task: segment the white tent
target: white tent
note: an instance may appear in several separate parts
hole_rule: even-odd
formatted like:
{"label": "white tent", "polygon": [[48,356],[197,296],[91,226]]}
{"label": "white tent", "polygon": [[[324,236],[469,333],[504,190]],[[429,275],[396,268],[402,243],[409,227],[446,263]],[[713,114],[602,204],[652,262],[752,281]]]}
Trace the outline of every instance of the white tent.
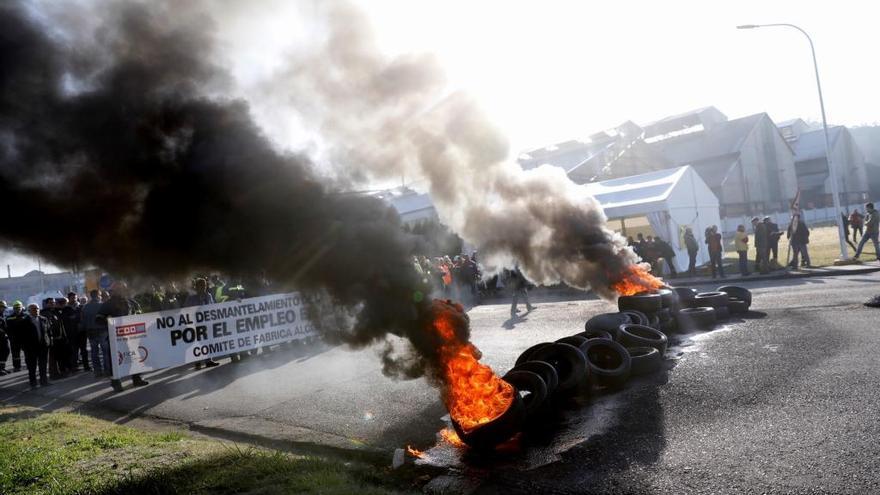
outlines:
{"label": "white tent", "polygon": [[704,230],[711,225],[721,226],[718,199],[691,166],[683,166],[639,175],[586,184],[587,191],[598,200],[609,220],[640,216],[647,218],[656,234],[670,243],[676,253],[675,264],[679,271],[686,270],[688,265],[688,254],[682,238],[685,227],[691,227],[700,247],[697,259],[698,265],[709,262],[708,252],[704,239]]}

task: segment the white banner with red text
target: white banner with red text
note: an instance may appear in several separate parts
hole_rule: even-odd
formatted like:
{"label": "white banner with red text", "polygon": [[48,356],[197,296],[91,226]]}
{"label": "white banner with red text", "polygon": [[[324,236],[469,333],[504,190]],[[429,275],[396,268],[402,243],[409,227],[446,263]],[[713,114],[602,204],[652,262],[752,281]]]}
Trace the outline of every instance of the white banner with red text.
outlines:
{"label": "white banner with red text", "polygon": [[307,319],[305,304],[316,302],[298,293],[286,293],[142,314],[108,318],[108,326],[114,379],[186,364],[315,336],[319,333]]}

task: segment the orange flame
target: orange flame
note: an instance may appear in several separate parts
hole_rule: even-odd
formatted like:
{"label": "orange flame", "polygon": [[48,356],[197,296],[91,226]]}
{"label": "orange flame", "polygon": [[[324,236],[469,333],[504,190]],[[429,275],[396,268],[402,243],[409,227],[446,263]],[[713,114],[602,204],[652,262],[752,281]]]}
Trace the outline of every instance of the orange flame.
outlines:
{"label": "orange flame", "polygon": [[495,374],[489,366],[479,363],[480,351],[470,343],[461,341],[456,334],[456,325],[466,321],[463,317],[463,310],[460,305],[434,299],[432,328],[440,338],[442,342],[438,353],[441,364],[441,372],[444,385],[444,401],[451,417],[466,433],[502,415],[511,405],[514,397],[514,388]]}
{"label": "orange flame", "polygon": [[410,446],[407,446],[406,449],[407,453],[414,457],[418,458],[422,458],[424,454],[423,452],[416,449]]}
{"label": "orange flame", "polygon": [[665,285],[663,281],[653,276],[644,268],[640,265],[630,265],[625,272],[622,273],[620,279],[612,284],[611,288],[620,295],[627,296],[636,294],[640,292],[655,290],[661,288]]}
{"label": "orange flame", "polygon": [[464,446],[464,442],[460,439],[456,432],[451,428],[445,428],[440,431],[441,440],[453,446],[458,447]]}

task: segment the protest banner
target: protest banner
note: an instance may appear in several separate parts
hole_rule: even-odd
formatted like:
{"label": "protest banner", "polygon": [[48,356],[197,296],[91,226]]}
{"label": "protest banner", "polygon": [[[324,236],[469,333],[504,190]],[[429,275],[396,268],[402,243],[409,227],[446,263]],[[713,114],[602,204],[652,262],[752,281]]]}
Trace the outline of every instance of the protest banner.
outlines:
{"label": "protest banner", "polygon": [[108,318],[108,325],[114,378],[118,378],[199,361],[319,335],[317,330],[306,318],[305,304],[316,302],[298,293],[286,293],[149,313]]}

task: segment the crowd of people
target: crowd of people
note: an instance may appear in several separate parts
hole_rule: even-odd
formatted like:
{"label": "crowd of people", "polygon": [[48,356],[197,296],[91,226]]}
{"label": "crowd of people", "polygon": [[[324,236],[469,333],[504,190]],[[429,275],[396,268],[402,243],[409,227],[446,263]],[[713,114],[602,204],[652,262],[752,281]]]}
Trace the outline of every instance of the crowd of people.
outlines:
{"label": "crowd of people", "polygon": [[486,291],[488,287],[486,283],[481,280],[481,271],[476,259],[476,255],[461,254],[453,257],[448,256],[440,256],[430,259],[426,256],[413,256],[413,267],[423,278],[431,288],[431,291],[441,295],[445,298],[451,298],[467,306],[477,304],[482,293]]}
{"label": "crowd of people", "polygon": [[[115,391],[122,391],[121,380],[112,379],[112,366],[107,319],[113,317],[208,304],[270,293],[268,281],[252,281],[247,290],[240,282],[228,283],[215,276],[194,278],[190,291],[180,290],[174,282],[164,286],[153,285],[151,289],[131,296],[128,286],[122,282],[116,282],[107,290],[90,290],[88,297],[78,297],[76,292],[67,293],[67,297],[47,298],[40,304],[24,304],[20,301],[14,301],[10,310],[6,301],[0,301],[0,375],[19,372],[26,369],[31,387],[52,385],[50,380],[63,378],[78,372],[93,372],[96,378],[111,377],[110,384]],[[149,384],[138,373],[131,377],[133,386],[143,386]],[[195,363],[195,368],[218,366],[215,361],[209,359]],[[232,361],[237,362],[253,353],[247,352],[230,355]],[[11,356],[11,369],[6,365]]]}
{"label": "crowd of people", "polygon": [[628,244],[641,259],[651,265],[653,273],[662,273],[662,262],[666,262],[671,278],[675,278],[677,274],[674,262],[675,252],[671,245],[658,236],[654,236],[648,235],[646,238],[642,233],[638,233],[636,239],[630,236],[627,240]]}

